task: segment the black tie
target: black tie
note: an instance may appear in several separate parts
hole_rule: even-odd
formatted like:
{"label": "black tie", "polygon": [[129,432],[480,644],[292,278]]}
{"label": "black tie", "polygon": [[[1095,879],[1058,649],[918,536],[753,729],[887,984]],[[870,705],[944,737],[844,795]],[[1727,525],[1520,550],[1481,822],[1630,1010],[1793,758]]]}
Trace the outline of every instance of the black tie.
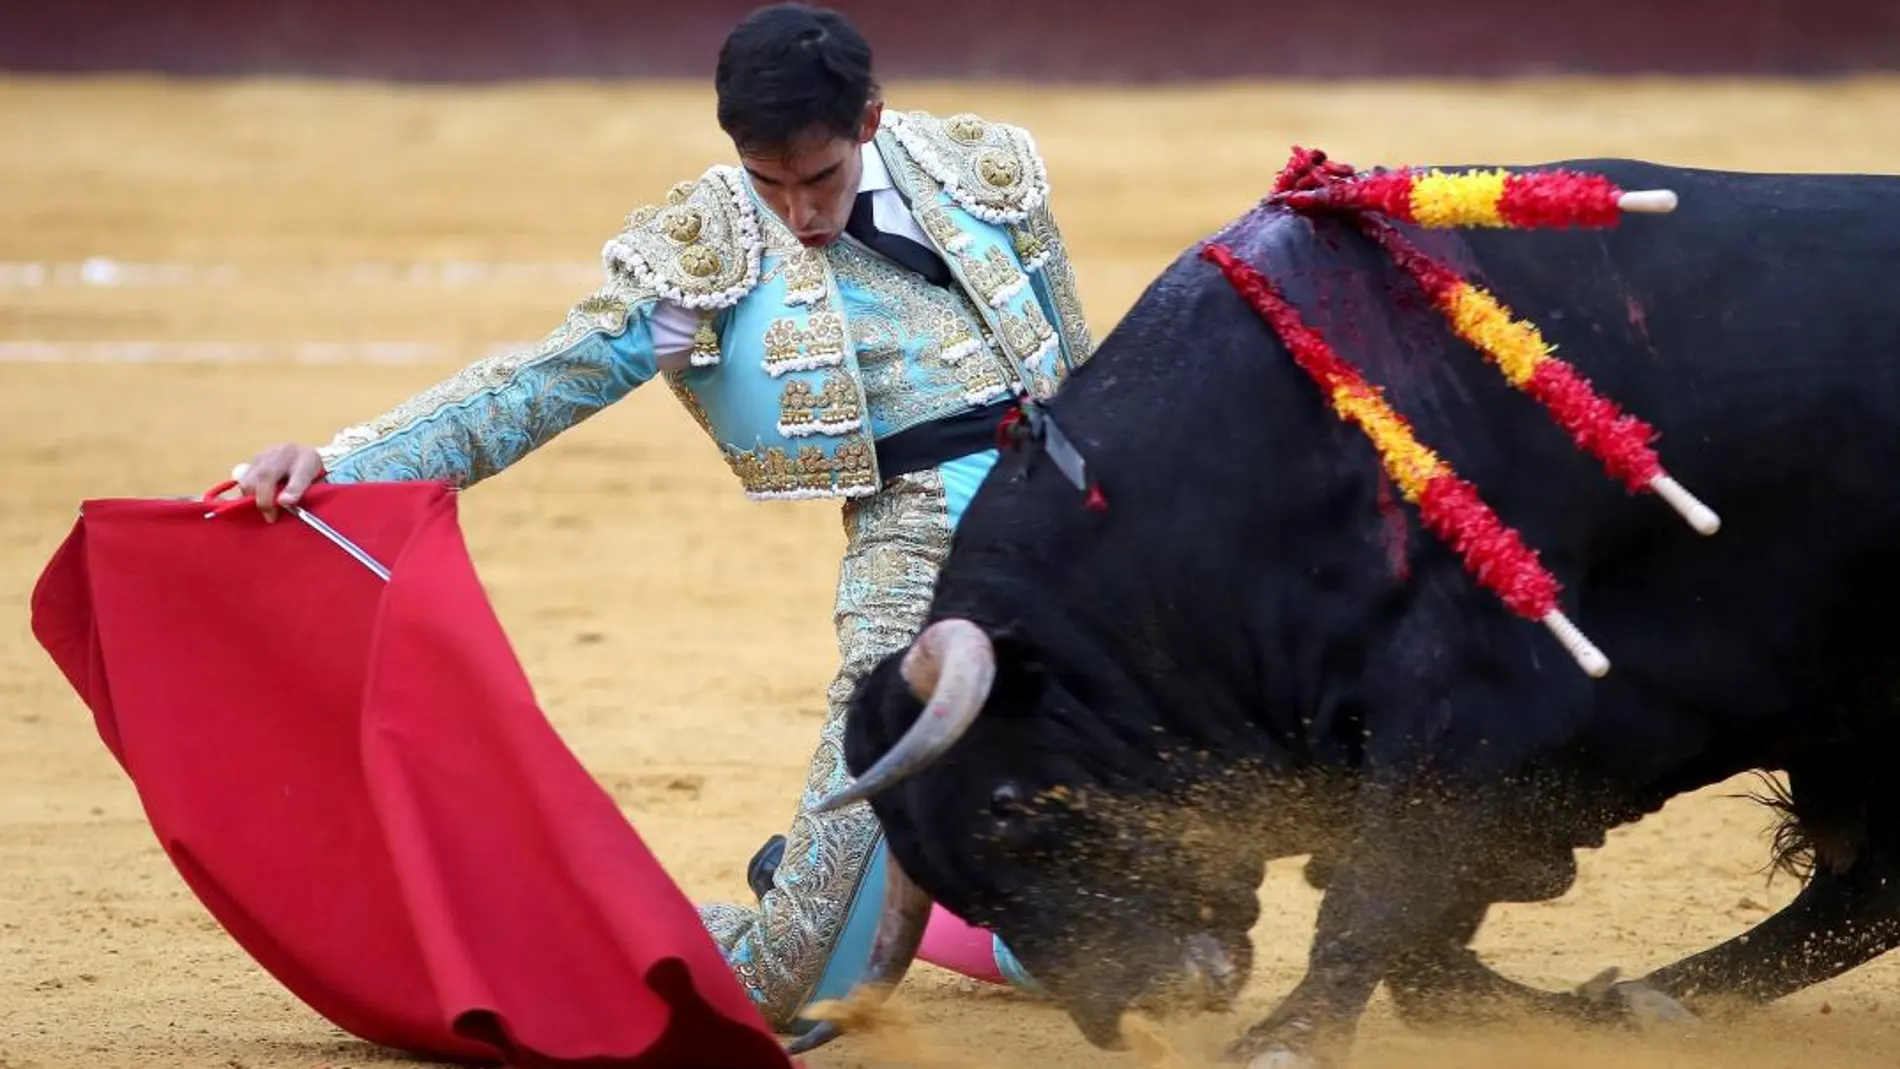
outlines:
{"label": "black tie", "polygon": [[897,263],[918,273],[935,285],[946,286],[951,282],[951,275],[947,266],[933,250],[909,238],[879,230],[873,222],[872,192],[858,193],[845,230],[871,248]]}

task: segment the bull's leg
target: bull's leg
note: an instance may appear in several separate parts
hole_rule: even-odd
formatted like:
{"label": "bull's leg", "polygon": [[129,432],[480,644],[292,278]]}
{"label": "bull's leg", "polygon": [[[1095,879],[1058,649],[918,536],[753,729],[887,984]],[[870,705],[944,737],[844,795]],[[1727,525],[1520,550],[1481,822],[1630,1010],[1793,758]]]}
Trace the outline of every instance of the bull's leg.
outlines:
{"label": "bull's leg", "polygon": [[[1619,996],[1630,990],[1628,985],[1594,994],[1543,991],[1508,979],[1484,964],[1468,946],[1489,911],[1484,901],[1466,901],[1448,910],[1438,931],[1399,953],[1388,966],[1384,982],[1400,1018],[1413,1027],[1476,1027],[1504,1023],[1527,1014],[1585,1023],[1613,1024],[1628,1021],[1634,1010]],[[1575,884],[1575,857],[1568,849],[1558,848],[1499,860],[1483,882],[1489,896],[1499,901],[1524,902],[1546,901],[1563,896]],[[1316,850],[1304,868],[1308,885],[1325,892],[1341,862],[1340,856]]]}
{"label": "bull's leg", "polygon": [[[1447,913],[1441,932],[1398,955],[1388,969],[1385,984],[1400,1017],[1414,1027],[1468,1027],[1490,1025],[1526,1013],[1592,1021],[1616,1020],[1621,1014],[1604,999],[1543,991],[1509,980],[1485,965],[1468,946],[1489,911],[1483,903],[1468,903]],[[1516,865],[1513,872],[1488,884],[1501,901],[1545,901],[1563,896],[1575,882],[1575,859],[1567,850],[1554,857],[1532,859],[1530,863]],[[1306,866],[1306,881],[1317,890],[1325,890],[1338,860],[1317,851]]]}
{"label": "bull's leg", "polygon": [[1900,946],[1900,868],[1888,857],[1878,865],[1858,865],[1844,874],[1818,871],[1792,903],[1741,936],[1646,975],[1643,982],[1692,1006],[1727,1001],[1766,1003],[1833,978]]}
{"label": "bull's leg", "polygon": [[[1414,1027],[1468,1026],[1492,1023],[1506,1007],[1559,1012],[1576,997],[1553,995],[1512,982],[1484,965],[1468,945],[1489,910],[1484,905],[1469,905],[1449,912],[1440,935],[1398,955],[1388,970],[1385,983],[1400,1017]],[[1326,891],[1339,859],[1317,850],[1304,868],[1306,882],[1316,890]],[[1528,900],[1560,897],[1574,880],[1574,865],[1562,885],[1543,888],[1546,893],[1533,895]]]}
{"label": "bull's leg", "polygon": [[[1399,1016],[1413,1027],[1479,1027],[1508,1023],[1525,1015],[1548,1017],[1574,1023],[1600,1025],[1645,1025],[1682,1022],[1693,1017],[1684,1007],[1636,982],[1613,983],[1613,971],[1575,992],[1547,991],[1512,981],[1486,966],[1469,946],[1488,910],[1482,903],[1469,903],[1449,913],[1438,936],[1398,955],[1388,969],[1385,982]],[[1559,858],[1534,859],[1486,881],[1487,888],[1498,901],[1545,901],[1561,897],[1575,882],[1574,858],[1566,849]]]}
{"label": "bull's leg", "polygon": [[1783,834],[1783,844],[1804,853],[1812,875],[1794,901],[1741,936],[1648,974],[1642,982],[1692,1005],[1765,1004],[1842,974],[1900,946],[1900,801],[1890,801],[1876,785],[1884,774],[1868,767],[1870,754],[1860,753],[1854,759],[1791,772],[1789,797],[1780,803],[1791,819]]}
{"label": "bull's leg", "polygon": [[1259,1067],[1324,1067],[1343,1063],[1372,992],[1407,955],[1442,946],[1446,935],[1483,910],[1451,860],[1461,854],[1447,839],[1451,828],[1471,827],[1440,805],[1396,803],[1377,805],[1360,828],[1353,848],[1330,876],[1321,902],[1305,977],[1271,1014],[1229,1047],[1229,1056]]}
{"label": "bull's leg", "polygon": [[1625,1009],[1617,1000],[1541,990],[1510,980],[1486,966],[1468,946],[1488,911],[1484,905],[1467,906],[1450,912],[1438,937],[1397,955],[1386,973],[1386,986],[1400,1017],[1414,1027],[1477,1027],[1503,1023],[1515,1016],[1527,1014],[1594,1023],[1615,1023],[1625,1019]]}

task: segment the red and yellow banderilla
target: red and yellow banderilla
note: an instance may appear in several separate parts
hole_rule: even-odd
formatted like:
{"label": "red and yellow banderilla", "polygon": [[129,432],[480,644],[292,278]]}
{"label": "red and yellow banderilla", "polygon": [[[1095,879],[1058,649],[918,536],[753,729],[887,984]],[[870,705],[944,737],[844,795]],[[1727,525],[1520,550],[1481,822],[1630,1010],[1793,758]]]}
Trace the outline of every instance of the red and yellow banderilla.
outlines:
{"label": "red and yellow banderilla", "polygon": [[[1516,318],[1490,294],[1413,245],[1387,219],[1433,228],[1462,227],[1544,228],[1613,226],[1625,212],[1670,212],[1678,200],[1669,190],[1624,191],[1604,177],[1561,170],[1533,172],[1411,170],[1360,175],[1319,151],[1297,149],[1276,183],[1273,199],[1301,211],[1336,211],[1347,215],[1420,285],[1458,337],[1477,348],[1513,388],[1534,398],[1571,437],[1631,490],[1650,489],[1705,535],[1716,533],[1720,519],[1665,472],[1652,447],[1655,429],[1604,398],[1554,351],[1534,325]],[[1298,365],[1320,386],[1333,410],[1366,434],[1400,493],[1418,508],[1424,524],[1460,554],[1468,571],[1518,615],[1543,623],[1591,677],[1607,673],[1609,660],[1557,607],[1560,585],[1513,529],[1501,522],[1475,490],[1417,438],[1404,418],[1310,326],[1262,274],[1219,243],[1209,243],[1201,255],[1219,266],[1229,283],[1279,335]]]}
{"label": "red and yellow banderilla", "polygon": [[1590,677],[1602,677],[1609,669],[1609,660],[1557,607],[1561,586],[1514,530],[1503,524],[1471,485],[1417,439],[1405,418],[1392,409],[1372,386],[1311,327],[1261,273],[1218,243],[1203,248],[1202,256],[1219,266],[1231,285],[1280,336],[1297,364],[1317,383],[1338,415],[1359,427],[1377,451],[1383,467],[1406,500],[1418,507],[1424,524],[1460,554],[1468,571],[1520,616],[1543,623]]}
{"label": "red and yellow banderilla", "polygon": [[1699,533],[1712,536],[1720,527],[1720,518],[1665,471],[1650,443],[1657,437],[1653,428],[1601,396],[1584,376],[1558,357],[1533,323],[1516,318],[1493,295],[1462,277],[1454,268],[1425,254],[1389,223],[1368,212],[1430,228],[1473,227],[1539,228],[1614,226],[1624,212],[1668,212],[1676,208],[1677,196],[1670,190],[1624,191],[1604,177],[1563,170],[1512,173],[1500,169],[1447,172],[1435,169],[1402,171],[1349,177],[1329,176],[1319,187],[1285,192],[1279,199],[1300,210],[1335,209],[1351,213],[1354,222],[1421,286],[1458,337],[1480,351],[1513,388],[1534,398],[1583,450],[1600,459],[1609,474],[1634,491],[1651,489]]}

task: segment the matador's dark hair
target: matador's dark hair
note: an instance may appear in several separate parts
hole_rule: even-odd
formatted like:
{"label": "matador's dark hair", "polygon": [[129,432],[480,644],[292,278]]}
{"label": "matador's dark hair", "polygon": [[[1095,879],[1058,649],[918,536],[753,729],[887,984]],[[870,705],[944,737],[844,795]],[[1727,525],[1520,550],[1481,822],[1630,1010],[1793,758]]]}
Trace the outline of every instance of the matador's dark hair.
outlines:
{"label": "matador's dark hair", "polygon": [[861,125],[864,109],[878,89],[872,75],[872,49],[852,24],[836,11],[799,3],[778,3],[756,9],[733,29],[719,52],[715,76],[718,123],[743,152],[769,152],[788,145],[800,135],[816,128],[841,137],[854,136]]}

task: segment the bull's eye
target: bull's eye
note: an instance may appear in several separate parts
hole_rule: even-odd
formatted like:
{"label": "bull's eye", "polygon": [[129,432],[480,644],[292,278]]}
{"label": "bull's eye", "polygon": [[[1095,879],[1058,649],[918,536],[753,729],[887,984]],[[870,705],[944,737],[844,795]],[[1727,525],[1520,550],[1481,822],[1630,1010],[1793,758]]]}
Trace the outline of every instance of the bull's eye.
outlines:
{"label": "bull's eye", "polygon": [[995,787],[990,800],[990,812],[997,820],[1010,820],[1021,816],[1024,811],[1021,787],[1012,782],[1005,782]]}

